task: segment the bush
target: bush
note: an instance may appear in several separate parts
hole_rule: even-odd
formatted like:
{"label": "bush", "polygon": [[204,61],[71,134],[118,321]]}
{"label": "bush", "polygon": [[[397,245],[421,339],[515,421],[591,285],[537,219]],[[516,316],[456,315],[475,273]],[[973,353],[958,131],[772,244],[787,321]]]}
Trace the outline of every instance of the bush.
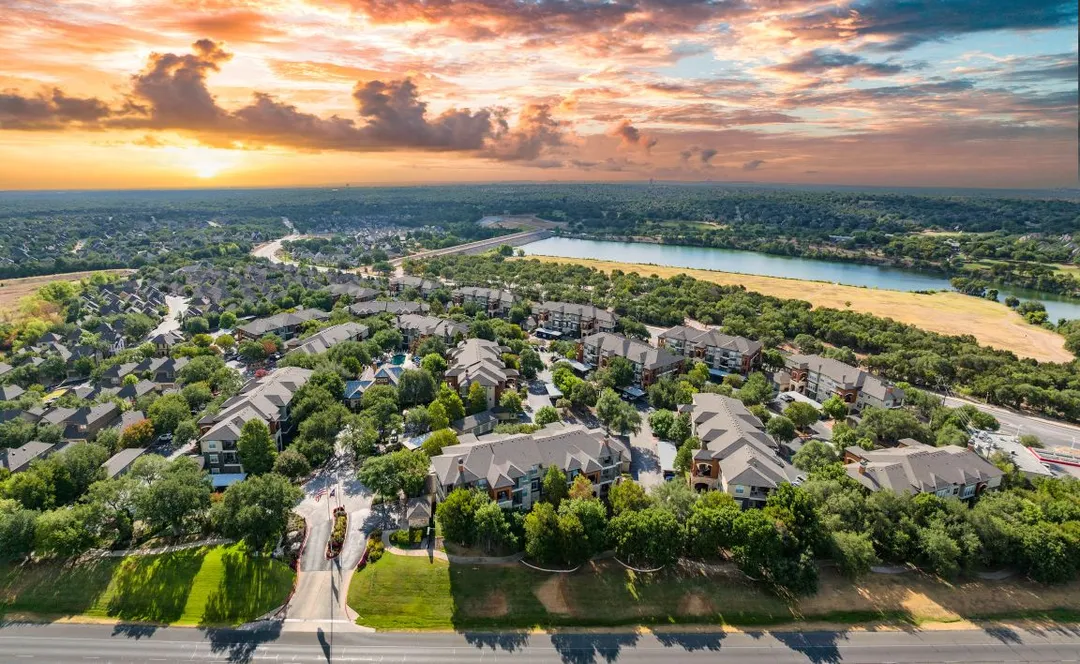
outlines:
{"label": "bush", "polygon": [[378,530],[378,537],[376,537],[376,531],[373,531],[366,544],[367,558],[367,563],[375,563],[382,557],[385,552],[385,546],[381,540],[381,530]]}
{"label": "bush", "polygon": [[339,507],[334,509],[334,526],[328,543],[327,552],[328,557],[333,558],[339,554],[343,546],[347,532],[348,524],[348,515],[344,508]]}

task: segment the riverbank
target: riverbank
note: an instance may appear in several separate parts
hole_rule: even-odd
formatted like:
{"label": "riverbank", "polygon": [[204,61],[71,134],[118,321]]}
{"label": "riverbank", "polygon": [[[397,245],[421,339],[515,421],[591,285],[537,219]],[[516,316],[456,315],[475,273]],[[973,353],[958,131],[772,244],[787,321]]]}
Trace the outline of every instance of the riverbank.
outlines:
{"label": "riverbank", "polygon": [[749,290],[776,297],[800,299],[810,302],[814,306],[846,310],[848,301],[852,310],[888,318],[942,334],[957,335],[971,334],[984,345],[1014,352],[1019,356],[1047,362],[1068,362],[1074,358],[1064,347],[1064,338],[1054,332],[1029,324],[1018,314],[1001,304],[953,292],[939,292],[931,294],[866,288],[786,278],[760,276],[710,270],[588,259],[532,255],[529,259],[582,265],[606,272],[616,269],[667,278],[681,274],[720,285],[743,285]]}

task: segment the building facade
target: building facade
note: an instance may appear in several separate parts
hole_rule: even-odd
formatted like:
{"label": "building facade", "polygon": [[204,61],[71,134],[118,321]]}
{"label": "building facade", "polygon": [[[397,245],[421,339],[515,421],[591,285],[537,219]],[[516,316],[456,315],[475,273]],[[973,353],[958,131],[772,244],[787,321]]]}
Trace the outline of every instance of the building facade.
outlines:
{"label": "building facade", "polygon": [[578,347],[578,361],[601,367],[605,366],[613,356],[627,359],[634,367],[633,385],[644,389],[664,376],[677,374],[683,370],[684,363],[683,358],[664,349],[655,347],[643,342],[631,339],[612,333],[600,332],[580,339]]}
{"label": "building facade", "polygon": [[659,335],[658,345],[693,362],[701,361],[705,363],[714,374],[737,374],[745,375],[761,367],[763,344],[743,337],[724,334],[714,329],[702,330],[684,326],[675,326]]}

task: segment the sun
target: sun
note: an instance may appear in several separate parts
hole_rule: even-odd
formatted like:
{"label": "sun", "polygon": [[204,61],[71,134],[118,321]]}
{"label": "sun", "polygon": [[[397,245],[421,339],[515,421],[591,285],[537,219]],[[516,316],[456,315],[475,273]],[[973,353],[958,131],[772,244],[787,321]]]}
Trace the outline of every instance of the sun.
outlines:
{"label": "sun", "polygon": [[213,179],[223,172],[234,167],[239,163],[241,156],[237,151],[199,146],[189,146],[185,147],[172,147],[167,150],[174,165],[186,171],[200,179]]}

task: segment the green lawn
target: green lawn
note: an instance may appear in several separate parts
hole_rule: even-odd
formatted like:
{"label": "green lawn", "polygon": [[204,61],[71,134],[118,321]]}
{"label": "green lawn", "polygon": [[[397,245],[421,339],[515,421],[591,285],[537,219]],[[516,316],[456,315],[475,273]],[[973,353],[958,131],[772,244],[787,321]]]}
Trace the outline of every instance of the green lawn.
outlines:
{"label": "green lawn", "polygon": [[48,617],[82,616],[179,625],[235,625],[255,618],[283,603],[292,586],[293,573],[285,564],[265,558],[251,559],[240,545],[190,549],[161,555],[102,559],[73,567],[60,563],[44,563],[19,567],[0,567],[0,614],[9,612],[30,613]]}
{"label": "green lawn", "polygon": [[1052,620],[1071,619],[1080,614],[1080,580],[1057,586],[1043,586],[1018,578],[995,582],[972,580],[949,583],[926,575],[870,575],[854,583],[829,568],[822,568],[818,594],[787,603],[734,573],[722,574],[690,571],[635,574],[610,561],[586,566],[573,574],[540,573],[518,565],[492,566],[450,565],[423,557],[406,557],[389,554],[354,575],[349,589],[348,604],[357,612],[359,624],[385,630],[472,629],[513,629],[604,626],[697,624],[763,626],[804,621],[843,623],[916,625],[928,622],[950,623],[966,619],[1025,618]]}

